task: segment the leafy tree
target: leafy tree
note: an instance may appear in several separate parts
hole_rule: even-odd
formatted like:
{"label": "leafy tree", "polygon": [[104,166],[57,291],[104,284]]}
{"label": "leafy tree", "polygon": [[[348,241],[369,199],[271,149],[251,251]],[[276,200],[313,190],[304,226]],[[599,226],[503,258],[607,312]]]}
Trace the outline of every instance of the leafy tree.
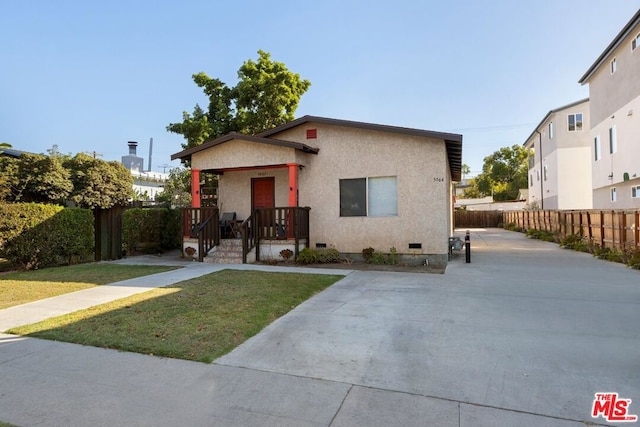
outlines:
{"label": "leafy tree", "polygon": [[83,154],[77,154],[74,158],[67,158],[64,164],[70,171],[73,188],[70,199],[80,207],[89,208],[108,208],[118,205],[123,205],[133,198],[133,178],[130,172],[123,165],[116,161],[109,162]]}
{"label": "leafy tree", "polygon": [[517,196],[520,189],[527,188],[528,182],[528,158],[530,153],[525,147],[516,144],[511,147],[504,147],[484,158],[483,170],[481,174],[477,176],[474,182],[474,186],[482,195],[489,195],[493,194],[494,199],[499,201],[508,200],[514,200]]}
{"label": "leafy tree", "polygon": [[209,99],[208,112],[196,104],[193,113],[183,112],[183,121],[179,123],[172,123],[167,126],[167,131],[183,135],[186,141],[181,146],[185,149],[199,145],[209,139],[215,138],[231,132],[254,134],[285,123],[293,119],[301,97],[310,88],[310,81],[301,79],[299,75],[288,70],[284,64],[271,60],[269,53],[258,50],[259,59],[255,62],[250,59],[243,64],[238,71],[239,81],[235,87],[229,87],[219,79],[209,77],[204,71],[193,75],[193,80]]}
{"label": "leafy tree", "polygon": [[165,184],[163,192],[155,196],[157,202],[167,203],[175,207],[187,207],[191,205],[191,175],[190,170],[182,168],[172,168],[169,173],[169,179]]}
{"label": "leafy tree", "polygon": [[69,178],[69,171],[64,168],[61,159],[37,154],[24,153],[20,158],[16,159],[3,158],[0,167],[3,177],[0,181],[0,196],[5,200],[15,202],[62,203],[69,195],[73,188]]}

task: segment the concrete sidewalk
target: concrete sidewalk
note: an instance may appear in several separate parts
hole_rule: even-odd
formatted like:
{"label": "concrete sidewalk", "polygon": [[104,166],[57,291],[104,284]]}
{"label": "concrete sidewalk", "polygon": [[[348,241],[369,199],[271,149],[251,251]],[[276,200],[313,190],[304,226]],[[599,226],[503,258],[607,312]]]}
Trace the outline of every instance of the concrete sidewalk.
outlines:
{"label": "concrete sidewalk", "polygon": [[[621,398],[630,399],[629,414],[640,413],[640,273],[547,243],[526,239],[522,234],[493,230],[472,230],[472,263],[464,264],[464,256],[457,252],[444,275],[347,271],[347,277],[291,311],[232,352],[209,365],[0,334],[0,420],[23,426],[143,425],[236,426],[413,426],[583,426],[587,423],[608,424],[603,418],[590,418],[595,392],[618,392]],[[178,271],[191,271],[220,268],[196,263]],[[239,266],[243,268],[266,268],[261,266]]]}

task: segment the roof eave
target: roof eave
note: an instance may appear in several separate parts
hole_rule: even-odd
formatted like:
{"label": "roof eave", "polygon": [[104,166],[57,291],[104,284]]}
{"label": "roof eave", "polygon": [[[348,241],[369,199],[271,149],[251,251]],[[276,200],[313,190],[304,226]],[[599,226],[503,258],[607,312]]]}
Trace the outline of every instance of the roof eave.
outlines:
{"label": "roof eave", "polygon": [[610,54],[614,50],[619,46],[629,33],[640,21],[640,9],[639,9],[612,41],[601,54],[580,79],[578,83],[582,85],[586,84],[591,77],[597,72]]}

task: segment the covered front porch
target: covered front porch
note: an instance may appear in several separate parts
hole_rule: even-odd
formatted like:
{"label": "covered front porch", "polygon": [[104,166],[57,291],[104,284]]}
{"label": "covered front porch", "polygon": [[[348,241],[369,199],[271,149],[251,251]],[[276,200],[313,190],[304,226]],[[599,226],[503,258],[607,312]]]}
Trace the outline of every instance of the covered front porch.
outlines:
{"label": "covered front porch", "polygon": [[[299,207],[299,195],[298,176],[309,161],[309,155],[316,155],[319,150],[305,144],[237,134],[231,134],[171,156],[191,163],[192,206],[183,211],[183,235],[196,259],[203,260],[212,248],[219,246],[222,240],[242,240],[242,262],[262,261],[267,254],[262,249],[267,244],[289,247],[296,256],[300,249],[309,246],[309,207]],[[213,175],[217,176],[216,206],[207,206],[206,200],[213,200],[202,187],[203,177]]]}
{"label": "covered front porch", "polygon": [[294,258],[298,255],[300,249],[309,246],[309,207],[284,207],[258,208],[247,218],[241,221],[235,219],[233,225],[222,219],[218,208],[214,206],[183,208],[182,216],[183,254],[203,262],[212,249],[219,247],[227,241],[236,241],[230,245],[241,248],[241,255],[242,263],[258,262],[278,258],[281,250],[288,249],[292,251]]}

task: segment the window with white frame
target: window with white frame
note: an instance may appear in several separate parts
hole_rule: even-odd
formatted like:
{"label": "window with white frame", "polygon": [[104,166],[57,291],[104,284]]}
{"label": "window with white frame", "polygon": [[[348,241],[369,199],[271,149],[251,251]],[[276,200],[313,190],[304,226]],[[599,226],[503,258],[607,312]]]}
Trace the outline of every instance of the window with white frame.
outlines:
{"label": "window with white frame", "polygon": [[530,174],[529,178],[530,186],[531,188],[533,185],[533,174]]}
{"label": "window with white frame", "polygon": [[631,187],[631,197],[634,198],[640,198],[640,185],[636,185]]}
{"label": "window with white frame", "polygon": [[544,181],[547,181],[548,177],[548,172],[547,165],[544,165],[543,170],[543,177]]}
{"label": "window with white frame", "polygon": [[617,132],[616,125],[613,125],[613,126],[609,128],[609,153],[612,154],[616,152],[617,152]]}
{"label": "window with white frame", "polygon": [[536,170],[536,175],[537,181],[540,181],[540,171],[538,170]]}
{"label": "window with white frame", "polygon": [[554,135],[554,131],[553,122],[550,122],[548,126],[548,131],[549,139],[552,139]]}
{"label": "window with white frame", "polygon": [[361,216],[370,216],[374,217],[385,216],[397,216],[397,177],[392,176],[390,177],[381,177],[346,179],[341,179],[339,183],[340,187],[340,217]]}
{"label": "window with white frame", "polygon": [[594,138],[594,160],[597,161],[601,159],[601,150],[600,135],[596,135]]}
{"label": "window with white frame", "polygon": [[578,113],[574,114],[569,114],[568,117],[568,131],[572,132],[573,131],[581,131],[583,127],[583,117],[582,113]]}
{"label": "window with white frame", "polygon": [[617,62],[616,58],[613,58],[610,63],[610,73],[613,74],[617,71]]}
{"label": "window with white frame", "polygon": [[639,45],[640,47],[640,34],[639,34],[632,40],[631,45],[632,51],[634,51]]}
{"label": "window with white frame", "polygon": [[617,200],[617,194],[616,187],[612,187],[610,190],[610,198],[611,202],[616,202]]}

